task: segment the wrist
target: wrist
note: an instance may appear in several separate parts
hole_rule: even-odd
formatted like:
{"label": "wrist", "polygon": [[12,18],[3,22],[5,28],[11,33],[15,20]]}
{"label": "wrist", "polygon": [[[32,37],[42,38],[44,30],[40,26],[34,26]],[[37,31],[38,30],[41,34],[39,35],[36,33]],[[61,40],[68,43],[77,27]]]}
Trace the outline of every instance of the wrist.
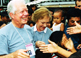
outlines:
{"label": "wrist", "polygon": [[77,52],[75,48],[71,49],[71,52],[73,53]]}
{"label": "wrist", "polygon": [[55,53],[59,53],[60,49],[59,45],[58,47],[57,45],[57,52]]}

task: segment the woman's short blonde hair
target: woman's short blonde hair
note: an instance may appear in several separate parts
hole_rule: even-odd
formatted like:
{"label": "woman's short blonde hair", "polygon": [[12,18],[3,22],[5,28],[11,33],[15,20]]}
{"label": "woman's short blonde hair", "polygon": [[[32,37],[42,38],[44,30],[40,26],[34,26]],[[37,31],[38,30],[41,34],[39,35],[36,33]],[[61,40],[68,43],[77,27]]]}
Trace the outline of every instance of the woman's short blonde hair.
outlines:
{"label": "woman's short blonde hair", "polygon": [[35,11],[34,12],[32,16],[32,20],[36,23],[39,19],[43,19],[45,16],[49,17],[50,22],[52,19],[51,13],[50,12],[47,8],[43,7],[40,8]]}

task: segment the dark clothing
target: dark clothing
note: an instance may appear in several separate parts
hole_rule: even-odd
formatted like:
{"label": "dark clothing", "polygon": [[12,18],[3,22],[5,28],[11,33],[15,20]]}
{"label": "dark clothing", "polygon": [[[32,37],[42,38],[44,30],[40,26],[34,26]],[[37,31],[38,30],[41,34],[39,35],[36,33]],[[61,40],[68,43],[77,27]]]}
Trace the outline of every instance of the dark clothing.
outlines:
{"label": "dark clothing", "polygon": [[36,53],[35,58],[51,58],[51,53],[43,53],[38,49],[37,51],[36,49]]}
{"label": "dark clothing", "polygon": [[0,21],[0,26],[4,24],[4,22],[2,21]]}
{"label": "dark clothing", "polygon": [[79,34],[75,34],[71,35],[67,34],[67,32],[66,31],[69,26],[67,25],[69,24],[66,24],[64,32],[66,34],[67,38],[71,38],[74,44],[75,49],[77,50],[77,46],[79,45],[79,39],[80,41],[79,37]]}

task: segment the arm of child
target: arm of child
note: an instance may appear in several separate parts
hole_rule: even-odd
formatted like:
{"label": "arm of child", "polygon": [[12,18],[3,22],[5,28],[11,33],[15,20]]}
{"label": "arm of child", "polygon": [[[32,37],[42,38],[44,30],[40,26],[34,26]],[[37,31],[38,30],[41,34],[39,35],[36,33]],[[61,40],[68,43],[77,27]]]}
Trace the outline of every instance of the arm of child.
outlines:
{"label": "arm of child", "polygon": [[60,31],[64,31],[64,23],[62,23],[60,29]]}

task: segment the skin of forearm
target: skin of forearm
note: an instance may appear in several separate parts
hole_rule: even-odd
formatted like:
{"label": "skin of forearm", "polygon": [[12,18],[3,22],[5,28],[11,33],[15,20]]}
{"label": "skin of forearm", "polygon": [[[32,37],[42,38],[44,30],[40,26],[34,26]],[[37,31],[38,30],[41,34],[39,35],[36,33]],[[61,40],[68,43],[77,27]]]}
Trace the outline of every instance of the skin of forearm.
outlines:
{"label": "skin of forearm", "polygon": [[60,47],[58,47],[58,52],[57,53],[67,58],[72,54],[73,54],[73,53],[66,50]]}

